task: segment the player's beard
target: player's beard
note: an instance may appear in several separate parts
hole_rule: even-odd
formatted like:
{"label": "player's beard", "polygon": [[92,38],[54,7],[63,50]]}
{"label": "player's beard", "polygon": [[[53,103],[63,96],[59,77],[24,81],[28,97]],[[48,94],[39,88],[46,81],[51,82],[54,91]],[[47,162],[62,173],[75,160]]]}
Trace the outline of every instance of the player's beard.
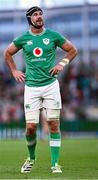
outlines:
{"label": "player's beard", "polygon": [[34,22],[32,22],[32,26],[38,29],[42,28],[44,26],[44,22],[41,18],[41,20],[37,20],[34,24]]}

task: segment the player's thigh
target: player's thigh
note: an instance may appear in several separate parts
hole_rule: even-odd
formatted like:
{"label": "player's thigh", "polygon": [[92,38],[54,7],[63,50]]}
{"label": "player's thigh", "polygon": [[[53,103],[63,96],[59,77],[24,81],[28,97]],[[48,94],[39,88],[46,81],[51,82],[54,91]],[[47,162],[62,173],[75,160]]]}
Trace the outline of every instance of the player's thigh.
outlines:
{"label": "player's thigh", "polygon": [[25,86],[24,97],[24,106],[25,110],[29,110],[28,109],[32,110],[41,109],[42,107],[42,100],[40,98],[40,92],[38,88]]}
{"label": "player's thigh", "polygon": [[44,94],[43,108],[44,107],[47,109],[61,109],[62,105],[61,104],[61,98],[59,85],[58,81],[53,82],[55,83],[50,84],[50,87],[49,85]]}
{"label": "player's thigh", "polygon": [[25,85],[24,100],[24,105],[25,115],[26,123],[38,123],[39,121],[39,116],[40,110],[42,106],[42,104],[41,100],[39,96],[39,92],[37,93],[35,88],[30,87],[26,86]]}

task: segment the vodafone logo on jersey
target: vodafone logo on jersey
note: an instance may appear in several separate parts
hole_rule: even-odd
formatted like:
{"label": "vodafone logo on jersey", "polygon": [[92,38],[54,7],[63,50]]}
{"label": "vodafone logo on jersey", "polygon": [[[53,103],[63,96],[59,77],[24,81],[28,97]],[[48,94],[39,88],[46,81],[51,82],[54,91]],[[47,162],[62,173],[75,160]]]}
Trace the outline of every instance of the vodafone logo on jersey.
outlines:
{"label": "vodafone logo on jersey", "polygon": [[33,53],[36,57],[40,57],[43,53],[43,50],[41,48],[37,47],[35,49],[34,47]]}

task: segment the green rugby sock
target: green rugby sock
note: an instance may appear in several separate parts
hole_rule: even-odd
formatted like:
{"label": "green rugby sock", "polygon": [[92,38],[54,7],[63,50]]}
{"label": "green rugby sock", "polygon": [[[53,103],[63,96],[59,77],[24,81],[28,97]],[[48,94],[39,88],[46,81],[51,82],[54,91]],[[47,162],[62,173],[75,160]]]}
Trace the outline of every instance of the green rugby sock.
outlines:
{"label": "green rugby sock", "polygon": [[34,135],[26,135],[27,145],[29,151],[29,155],[30,159],[35,159],[35,155],[36,141],[36,134],[32,134]]}
{"label": "green rugby sock", "polygon": [[50,141],[51,155],[51,166],[54,166],[56,162],[57,163],[58,163],[59,157],[60,148],[61,144],[61,137],[60,133],[51,133],[50,136]]}

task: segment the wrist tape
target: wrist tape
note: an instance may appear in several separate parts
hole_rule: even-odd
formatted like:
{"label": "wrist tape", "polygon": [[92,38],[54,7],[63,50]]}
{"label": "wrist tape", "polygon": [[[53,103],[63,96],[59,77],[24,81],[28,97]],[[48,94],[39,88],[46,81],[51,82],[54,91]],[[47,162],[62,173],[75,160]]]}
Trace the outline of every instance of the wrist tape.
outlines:
{"label": "wrist tape", "polygon": [[64,67],[65,65],[69,64],[69,59],[65,58],[64,59],[63,58],[61,62],[58,63]]}

